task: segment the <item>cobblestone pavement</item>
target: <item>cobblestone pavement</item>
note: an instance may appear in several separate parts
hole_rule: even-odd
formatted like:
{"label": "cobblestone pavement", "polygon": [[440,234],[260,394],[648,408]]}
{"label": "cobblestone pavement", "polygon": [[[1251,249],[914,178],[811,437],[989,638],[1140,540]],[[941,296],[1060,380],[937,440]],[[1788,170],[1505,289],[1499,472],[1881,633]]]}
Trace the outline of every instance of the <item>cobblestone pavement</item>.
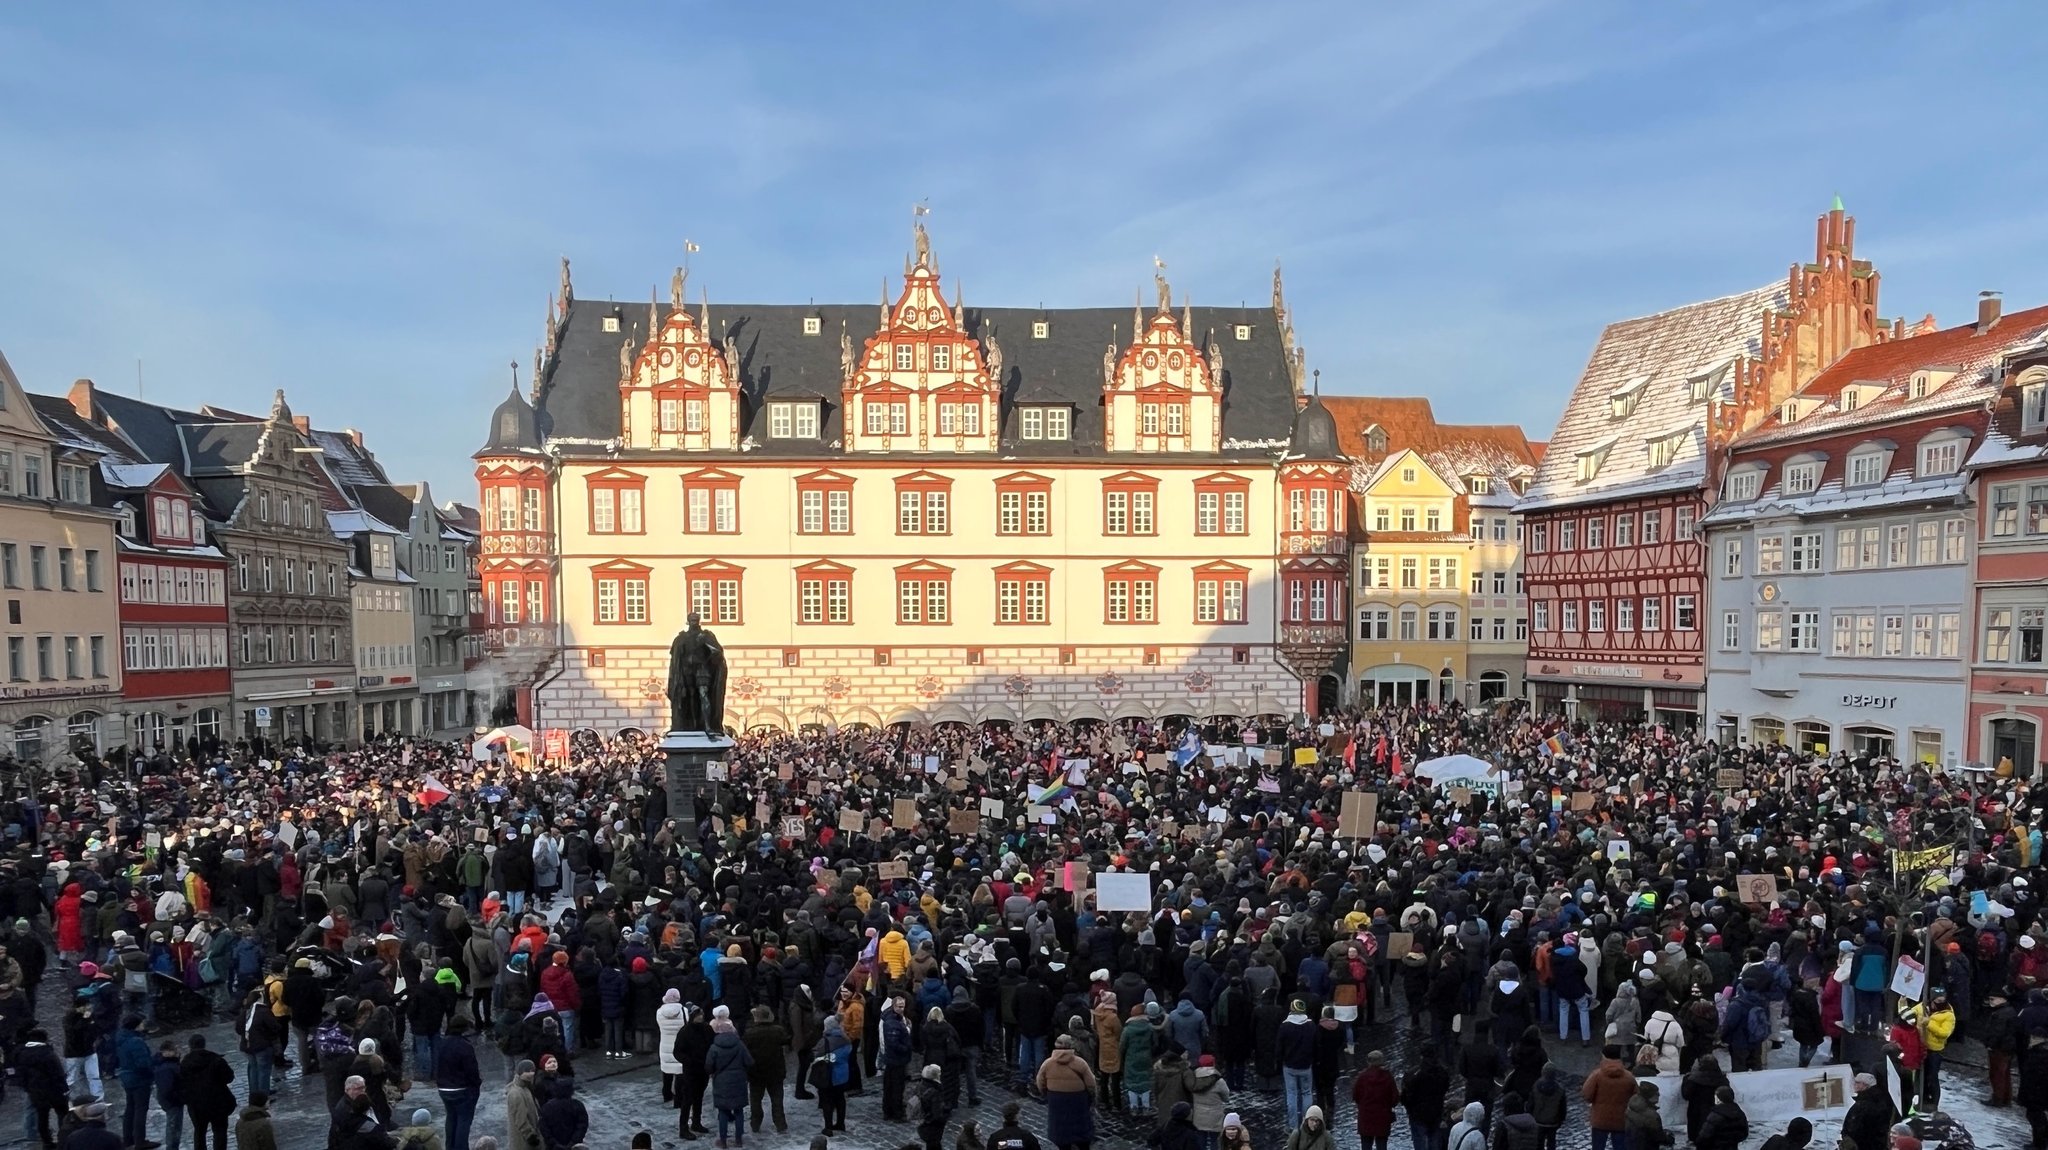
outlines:
{"label": "cobblestone pavement", "polygon": [[[594,1150],[625,1150],[634,1132],[650,1129],[660,1150],[687,1150],[715,1145],[715,1112],[705,1108],[713,1133],[694,1143],[678,1139],[676,1112],[660,1101],[660,1072],[653,1056],[617,1060],[591,1055],[577,1060],[578,1092],[590,1110],[589,1146]],[[2028,1133],[2022,1110],[1990,1108],[1980,1066],[1952,1063],[1945,1074],[1945,1111],[1971,1133],[1977,1146],[2015,1149],[2027,1145]],[[296,1068],[275,1078],[272,1111],[281,1150],[317,1150],[326,1144],[325,1084],[317,1075],[307,1081]],[[878,1080],[848,1101],[848,1132],[829,1139],[834,1150],[893,1150],[918,1141],[913,1123],[883,1121]],[[1044,1136],[1045,1108],[1014,1091],[1008,1069],[989,1067],[979,1075],[981,1106],[960,1108],[942,1144],[950,1150],[961,1122],[972,1117],[985,1135],[1000,1125],[1002,1104],[1022,1098],[1024,1123]],[[1229,1107],[1243,1116],[1257,1150],[1281,1150],[1286,1141],[1284,1105],[1279,1090],[1249,1089],[1233,1096]],[[1590,1138],[1576,1093],[1577,1081],[1596,1064],[1598,1051],[1552,1040],[1552,1058],[1571,1080],[1572,1110],[1559,1141],[1564,1150],[1590,1146]],[[473,1130],[498,1137],[504,1147],[504,1086],[510,1075],[509,1062],[485,1041],[477,1046],[486,1085]],[[763,1150],[805,1149],[822,1128],[816,1103],[786,1098],[788,1131],[749,1133],[745,1145]],[[1397,1075],[1403,1073],[1426,1036],[1413,1033],[1404,1017],[1361,1029],[1358,1050],[1382,1049]],[[1151,1122],[1098,1111],[1096,1147],[1143,1146]],[[246,1097],[245,1056],[236,1053],[232,1026],[221,1020],[206,1029],[210,1048],[226,1053],[237,1072],[236,1095]],[[1340,1077],[1334,1127],[1338,1148],[1359,1146],[1348,1089],[1350,1070]],[[0,1145],[21,1143],[23,1106],[19,1089],[9,1089],[0,1109]],[[416,1106],[431,1110],[438,1129],[444,1111],[431,1085],[419,1085],[394,1108],[402,1123]],[[40,1015],[54,1033],[62,998],[54,984],[45,987]],[[110,1078],[105,1085],[117,1131],[123,1103],[119,1087]],[[1832,1146],[1835,1122],[1816,1122],[1815,1147]],[[1404,1121],[1397,1113],[1392,1150],[1411,1150]],[[1796,1051],[1790,1045],[1772,1054],[1771,1067],[1796,1066]],[[151,1118],[151,1138],[163,1139],[163,1114],[158,1110]],[[1756,1128],[1747,1146],[1754,1147],[1776,1130]],[[188,1130],[183,1147],[193,1146]]]}

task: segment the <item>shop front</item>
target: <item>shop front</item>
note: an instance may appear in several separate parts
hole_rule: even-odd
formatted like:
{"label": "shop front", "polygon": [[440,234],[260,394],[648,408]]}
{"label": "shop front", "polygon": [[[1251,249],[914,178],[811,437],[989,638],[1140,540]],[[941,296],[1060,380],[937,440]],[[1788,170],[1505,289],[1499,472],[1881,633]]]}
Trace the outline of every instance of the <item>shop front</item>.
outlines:
{"label": "shop front", "polygon": [[419,691],[413,675],[382,676],[378,674],[358,677],[357,686],[360,715],[361,737],[366,740],[382,735],[413,735],[421,733],[418,720]]}
{"label": "shop front", "polygon": [[305,742],[342,743],[353,736],[352,703],[355,692],[353,681],[321,678],[264,682],[264,688],[242,693],[237,703],[236,729],[242,739],[276,745]]}
{"label": "shop front", "polygon": [[1805,753],[1821,755],[1841,752],[1860,758],[1890,757],[1909,762],[1942,764],[1951,750],[1962,753],[1960,733],[1954,730],[1956,719],[1964,713],[1964,691],[1961,683],[1817,679],[1807,675],[1765,692],[1738,681],[1712,685],[1710,703],[1715,738],[1725,744],[1780,745]]}
{"label": "shop front", "polygon": [[1701,667],[1693,666],[1598,662],[1572,662],[1555,659],[1530,659],[1527,664],[1527,696],[1536,712],[1562,714],[1572,721],[1660,724],[1673,731],[1691,731],[1699,726],[1704,683]]}

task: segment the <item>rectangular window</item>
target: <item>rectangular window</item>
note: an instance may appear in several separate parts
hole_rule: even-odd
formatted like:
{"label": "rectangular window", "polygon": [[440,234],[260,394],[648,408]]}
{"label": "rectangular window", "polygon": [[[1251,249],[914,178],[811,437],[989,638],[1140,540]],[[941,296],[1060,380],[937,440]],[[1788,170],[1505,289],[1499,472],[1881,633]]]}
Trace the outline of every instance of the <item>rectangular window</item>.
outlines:
{"label": "rectangular window", "polygon": [[1880,565],[1880,552],[1882,529],[1880,525],[1869,525],[1860,529],[1857,559],[1857,566],[1864,569],[1877,569]]}
{"label": "rectangular window", "polygon": [[1246,533],[1246,494],[1241,491],[1226,491],[1224,496],[1223,533],[1230,535],[1241,535]]}
{"label": "rectangular window", "polygon": [[1755,634],[1755,649],[1759,651],[1775,651],[1781,649],[1783,618],[1782,613],[1775,610],[1759,610],[1756,615]]}
{"label": "rectangular window", "polygon": [[1021,408],[1019,414],[1019,430],[1020,438],[1026,440],[1039,440],[1044,438],[1044,409],[1032,407]]}
{"label": "rectangular window", "polygon": [[30,561],[30,583],[32,589],[45,590],[49,589],[47,566],[47,546],[32,544],[29,549]]}
{"label": "rectangular window", "polygon": [[1121,491],[1111,491],[1106,495],[1105,512],[1105,533],[1115,535],[1129,534],[1129,493]]}
{"label": "rectangular window", "polygon": [[1430,609],[1427,618],[1427,637],[1433,641],[1447,641],[1457,639],[1458,613],[1455,609]]}
{"label": "rectangular window", "polygon": [[1398,634],[1400,641],[1411,642],[1417,639],[1419,622],[1417,608],[1409,607],[1403,607],[1400,613]]}
{"label": "rectangular window", "polygon": [[1740,610],[1724,610],[1721,649],[1725,651],[1740,651],[1740,644],[1742,620]]}
{"label": "rectangular window", "polygon": [[1995,608],[1987,611],[1983,648],[1983,659],[1987,662],[2009,662],[2011,658],[2012,628],[2012,610],[2008,608]]}
{"label": "rectangular window", "polygon": [[1641,629],[1646,632],[1662,630],[1662,611],[1663,601],[1660,596],[1643,597],[1641,604]]}
{"label": "rectangular window", "polygon": [[1783,473],[1782,489],[1785,494],[1802,494],[1812,492],[1817,486],[1819,467],[1817,463],[1805,462],[1786,466]]}
{"label": "rectangular window", "polygon": [[1855,527],[1838,527],[1835,532],[1837,556],[1835,566],[1838,571],[1854,570],[1858,567],[1859,551],[1858,543],[1859,529]]}
{"label": "rectangular window", "polygon": [[1691,538],[1694,532],[1696,509],[1692,507],[1683,507],[1673,510],[1673,540],[1683,540]]}
{"label": "rectangular window", "polygon": [[1507,617],[1498,616],[1493,619],[1492,630],[1492,637],[1494,641],[1505,641],[1507,637]]}
{"label": "rectangular window", "polygon": [[1400,561],[1400,587],[1406,589],[1413,589],[1419,587],[1419,560],[1414,557],[1403,557]]}
{"label": "rectangular window", "polygon": [[785,439],[792,438],[794,433],[793,403],[779,402],[769,404],[769,436],[774,439]]}
{"label": "rectangular window", "polygon": [[1160,405],[1156,403],[1143,403],[1141,407],[1141,435],[1154,436],[1160,434]]}
{"label": "rectangular window", "polygon": [[1309,589],[1309,621],[1314,622],[1324,622],[1329,620],[1328,581],[1319,579],[1312,582]]}
{"label": "rectangular window", "polygon": [[1679,595],[1674,597],[1674,629],[1681,631],[1693,631],[1697,625],[1695,597],[1690,595]]}
{"label": "rectangular window", "polygon": [[1586,614],[1587,632],[1592,633],[1605,632],[1606,600],[1597,598],[1586,602]]}
{"label": "rectangular window", "polygon": [[591,492],[591,532],[601,534],[616,533],[616,493],[613,489],[599,488]]}
{"label": "rectangular window", "polygon": [[1652,545],[1660,542],[1663,523],[1663,515],[1661,510],[1652,510],[1641,513],[1641,541],[1643,545]]}
{"label": "rectangular window", "polygon": [[1605,543],[1605,517],[1594,517],[1586,520],[1585,531],[1586,547],[1590,550],[1604,549]]}
{"label": "rectangular window", "polygon": [[1837,656],[1846,656],[1853,653],[1854,631],[1854,615],[1850,613],[1835,613],[1832,618],[1831,654]]}
{"label": "rectangular window", "polygon": [[1847,485],[1853,487],[1877,484],[1884,479],[1886,456],[1885,452],[1867,452],[1851,456],[1849,461]]}
{"label": "rectangular window", "polygon": [[1537,601],[1532,606],[1534,625],[1539,632],[1546,632],[1550,630],[1550,603],[1546,601]]}
{"label": "rectangular window", "polygon": [[1542,553],[1548,550],[1548,524],[1538,523],[1528,527],[1527,532],[1530,553]]}
{"label": "rectangular window", "polygon": [[1614,606],[1615,611],[1614,630],[1618,632],[1627,632],[1633,630],[1634,611],[1634,599],[1626,597],[1615,599]]}
{"label": "rectangular window", "polygon": [[2040,608],[2020,608],[2017,613],[2016,663],[2039,665],[2043,662],[2043,638],[2044,610]]}
{"label": "rectangular window", "polygon": [[1743,540],[1739,537],[1731,537],[1724,540],[1723,547],[1723,577],[1739,577],[1744,573],[1743,562]]}
{"label": "rectangular window", "polygon": [[1938,614],[1937,621],[1937,658],[1952,659],[1959,657],[1960,649],[1960,614],[1952,612]]}
{"label": "rectangular window", "polygon": [[1772,575],[1781,574],[1784,569],[1784,537],[1773,535],[1757,537],[1756,573],[1760,575]]}
{"label": "rectangular window", "polygon": [[1894,567],[1908,566],[1911,554],[1911,539],[1912,525],[1908,523],[1895,523],[1886,525],[1886,565]]}
{"label": "rectangular window", "polygon": [[1939,541],[1940,525],[1936,520],[1921,520],[1913,525],[1915,534],[1914,551],[1914,562],[1918,565],[1932,565],[1939,561],[1940,545]]}
{"label": "rectangular window", "polygon": [[[22,466],[22,495],[29,499],[43,499],[43,465],[44,457],[39,453],[24,453],[21,460]],[[43,678],[51,677],[44,674]]]}
{"label": "rectangular window", "polygon": [[1220,533],[1220,524],[1221,492],[1204,491],[1197,494],[1197,511],[1196,534],[1211,535]]}
{"label": "rectangular window", "polygon": [[1964,561],[1967,548],[1968,528],[1967,518],[1962,517],[1950,517],[1943,520],[1943,536],[1942,563],[1959,563]]}
{"label": "rectangular window", "polygon": [[1561,605],[1561,630],[1568,632],[1577,632],[1579,628],[1579,603],[1575,601],[1563,601]]}
{"label": "rectangular window", "polygon": [[1856,634],[1854,654],[1859,657],[1870,657],[1876,654],[1877,617],[1872,613],[1858,613],[1855,617]]}
{"label": "rectangular window", "polygon": [[821,490],[806,490],[799,493],[799,532],[809,534],[823,533],[825,522],[825,492]]}
{"label": "rectangular window", "polygon": [[1468,639],[1473,642],[1480,642],[1484,640],[1485,632],[1485,618],[1475,615],[1470,618]]}
{"label": "rectangular window", "polygon": [[1921,478],[1950,476],[1959,470],[1961,461],[1961,440],[1949,439],[1936,443],[1921,446],[1918,473]]}
{"label": "rectangular window", "polygon": [[1071,414],[1067,408],[1047,408],[1044,413],[1045,423],[1045,439],[1052,441],[1065,441],[1069,439],[1070,418]]}
{"label": "rectangular window", "polygon": [[74,576],[74,549],[60,546],[57,551],[57,572],[59,589],[63,591],[72,591],[76,590]]}
{"label": "rectangular window", "polygon": [[[1992,513],[1990,535],[1997,538],[2013,537],[2019,533],[2019,485],[2002,485],[1993,488],[1991,494]],[[2048,485],[2041,485],[2044,498],[2044,513],[2048,513]]]}
{"label": "rectangular window", "polygon": [[1821,570],[1822,554],[1822,535],[1818,532],[1794,533],[1790,538],[1789,569],[1795,573],[1816,573]]}
{"label": "rectangular window", "polygon": [[1182,436],[1185,432],[1185,422],[1186,408],[1184,404],[1168,404],[1165,409],[1165,426],[1166,434],[1170,436]]}
{"label": "rectangular window", "polygon": [[1515,625],[1515,641],[1524,642],[1528,641],[1529,624],[1527,618],[1517,618]]}
{"label": "rectangular window", "polygon": [[1916,658],[1928,658],[1934,655],[1934,616],[1930,613],[1914,613],[1911,618],[1911,655]]}
{"label": "rectangular window", "polygon": [[1571,551],[1577,549],[1577,520],[1566,520],[1559,525],[1559,551]]}
{"label": "rectangular window", "polygon": [[[2027,485],[2026,494],[2025,530],[2030,535],[2048,533],[2048,483],[2035,483]],[[2009,535],[2015,532],[2009,531],[1993,533]],[[2012,498],[2017,499],[2016,493]]]}
{"label": "rectangular window", "polygon": [[1819,648],[1820,615],[1818,611],[1808,610],[1796,610],[1788,613],[1788,623],[1787,650],[1802,652],[1817,652]]}

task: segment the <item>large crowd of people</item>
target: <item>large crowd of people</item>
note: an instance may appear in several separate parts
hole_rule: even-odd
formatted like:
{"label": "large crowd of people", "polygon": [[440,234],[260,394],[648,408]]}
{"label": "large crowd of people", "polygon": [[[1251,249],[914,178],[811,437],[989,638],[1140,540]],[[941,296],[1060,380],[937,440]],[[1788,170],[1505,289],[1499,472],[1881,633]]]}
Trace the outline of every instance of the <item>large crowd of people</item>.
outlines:
{"label": "large crowd of people", "polygon": [[[1386,1150],[1399,1125],[1414,1150],[1554,1150],[1562,1128],[1585,1122],[1594,1148],[1733,1150],[1754,1134],[1796,1150],[1812,1129],[1752,1130],[1729,1081],[1789,1043],[1799,1063],[1857,1062],[1843,1146],[1914,1150],[1901,1118],[1939,1106],[1950,1043],[1982,1042],[1992,1106],[2023,1105],[2037,1150],[2048,1145],[2048,936],[2034,893],[2043,821],[2023,769],[1967,776],[1894,760],[1706,743],[1657,726],[1584,723],[1448,704],[1344,714],[1311,724],[1034,724],[748,734],[677,824],[653,743],[578,737],[565,762],[474,758],[466,746],[387,740],[348,750],[235,748],[29,777],[0,808],[0,1053],[25,1100],[24,1135],[51,1150],[152,1150],[151,1106],[165,1115],[163,1143],[274,1149],[268,1098],[288,1073],[323,1084],[333,1150],[573,1150],[590,1126],[576,1078],[601,1060],[641,1059],[680,1136],[736,1147],[765,1126],[845,1130],[848,1094],[878,1090],[882,1116],[927,1149],[1088,1148],[1111,1112],[1165,1150],[1328,1150],[1347,1112],[1366,1148]],[[1100,877],[1149,875],[1150,909],[1099,909]],[[1232,1102],[1259,1091],[1284,1100],[1284,1131],[1254,1131]],[[1490,775],[1439,786],[1417,768],[1460,753],[1494,764]],[[1604,1055],[1576,1087],[1553,1060],[1573,1040]],[[1399,1059],[1373,1040],[1390,1019],[1430,1038]],[[983,1131],[972,1113],[991,1089],[1011,1091],[1001,1126]],[[232,1017],[238,1051],[179,1030]],[[504,1093],[504,1129],[473,1127],[485,1090]],[[1659,1078],[1683,1092],[1684,1129],[1660,1119]],[[511,1081],[485,1083],[477,1054],[486,1043],[504,1053]],[[1892,993],[1901,962],[1922,972],[1905,995]],[[1361,823],[1346,792],[1376,796]],[[1904,1081],[1900,1114],[1885,1072]]]}

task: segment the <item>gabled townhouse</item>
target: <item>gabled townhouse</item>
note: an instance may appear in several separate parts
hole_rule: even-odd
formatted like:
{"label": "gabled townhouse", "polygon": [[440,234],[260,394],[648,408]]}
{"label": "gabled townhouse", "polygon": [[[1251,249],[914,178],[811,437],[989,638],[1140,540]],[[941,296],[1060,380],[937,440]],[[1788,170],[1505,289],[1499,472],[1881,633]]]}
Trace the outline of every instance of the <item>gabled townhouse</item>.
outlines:
{"label": "gabled townhouse", "polygon": [[2021,777],[2039,777],[2048,743],[2048,591],[2048,341],[2037,337],[2031,344],[2015,349],[1993,400],[1983,441],[1974,445],[1967,464],[1976,508],[1976,556],[1971,578],[1971,659],[1967,723],[1962,733],[1966,759],[2001,769],[2008,763]]}

